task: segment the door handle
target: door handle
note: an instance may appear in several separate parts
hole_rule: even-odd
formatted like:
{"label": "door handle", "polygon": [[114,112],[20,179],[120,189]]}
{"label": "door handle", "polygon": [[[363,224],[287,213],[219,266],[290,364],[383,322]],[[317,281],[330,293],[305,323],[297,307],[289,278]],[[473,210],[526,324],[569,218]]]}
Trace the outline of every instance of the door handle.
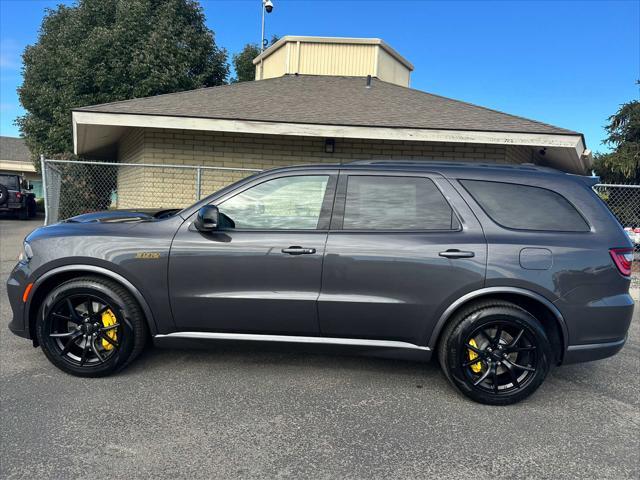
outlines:
{"label": "door handle", "polygon": [[313,248],[305,248],[298,246],[291,246],[287,248],[283,248],[281,251],[286,254],[293,255],[315,254],[317,249]]}
{"label": "door handle", "polygon": [[439,256],[447,258],[455,259],[458,258],[471,258],[475,256],[475,253],[470,251],[461,251],[457,249],[450,249],[439,253]]}

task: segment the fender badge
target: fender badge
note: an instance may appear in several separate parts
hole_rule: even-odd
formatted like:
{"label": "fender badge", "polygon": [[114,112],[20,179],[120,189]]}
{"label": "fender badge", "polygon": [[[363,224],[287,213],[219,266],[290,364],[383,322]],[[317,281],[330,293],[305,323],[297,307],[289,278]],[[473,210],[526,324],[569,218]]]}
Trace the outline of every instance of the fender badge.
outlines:
{"label": "fender badge", "polygon": [[160,253],[156,252],[140,252],[136,253],[135,258],[140,259],[158,259],[161,257]]}

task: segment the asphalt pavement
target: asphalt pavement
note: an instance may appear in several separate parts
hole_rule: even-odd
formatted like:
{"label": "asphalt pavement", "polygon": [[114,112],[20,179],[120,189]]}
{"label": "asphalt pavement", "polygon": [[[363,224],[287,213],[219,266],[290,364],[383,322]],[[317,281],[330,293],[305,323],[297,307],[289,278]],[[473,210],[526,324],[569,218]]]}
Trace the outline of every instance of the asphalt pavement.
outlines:
{"label": "asphalt pavement", "polygon": [[636,312],[626,347],[616,356],[602,361],[556,368],[534,396],[512,407],[492,407],[476,404],[460,396],[448,385],[437,365],[374,358],[281,345],[215,343],[204,349],[163,350],[150,348],[125,371],[105,379],[80,379],[65,374],[49,364],[42,352],[9,332],[10,309],[5,290],[6,277],[15,263],[21,240],[39,222],[0,220],[0,479],[124,478],[338,478],[342,479],[467,478],[591,478],[640,479],[640,315]]}

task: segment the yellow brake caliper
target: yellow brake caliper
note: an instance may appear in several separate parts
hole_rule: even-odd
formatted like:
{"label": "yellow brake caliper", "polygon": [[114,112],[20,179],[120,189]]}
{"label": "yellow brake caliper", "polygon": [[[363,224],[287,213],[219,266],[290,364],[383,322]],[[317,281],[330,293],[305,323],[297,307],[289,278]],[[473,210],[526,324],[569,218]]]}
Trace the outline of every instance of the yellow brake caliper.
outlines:
{"label": "yellow brake caliper", "polygon": [[[477,362],[479,363],[472,364],[470,367],[474,373],[478,373],[481,371],[482,367],[482,362]],[[478,358],[478,354],[472,350],[468,348],[469,360],[473,360],[477,358]],[[473,347],[477,348],[477,344],[475,340],[473,338],[469,340],[469,345],[473,346]]]}
{"label": "yellow brake caliper", "polygon": [[[101,321],[104,327],[108,327],[117,323],[116,317],[110,309],[109,309],[102,313]],[[106,331],[106,335],[115,342],[117,339],[117,335],[116,328]],[[102,338],[102,346],[106,351],[113,349],[113,345],[106,340]]]}

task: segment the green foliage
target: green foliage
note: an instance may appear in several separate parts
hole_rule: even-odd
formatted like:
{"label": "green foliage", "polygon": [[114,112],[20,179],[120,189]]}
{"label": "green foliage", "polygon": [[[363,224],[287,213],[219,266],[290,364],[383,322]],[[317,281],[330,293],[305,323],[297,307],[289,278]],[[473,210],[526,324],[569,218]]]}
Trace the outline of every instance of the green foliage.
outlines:
{"label": "green foliage", "polygon": [[[226,83],[229,70],[226,51],[216,46],[213,32],[206,27],[201,6],[195,0],[79,0],[72,6],[59,5],[56,9],[46,11],[36,43],[26,48],[23,54],[23,83],[17,92],[27,113],[16,121],[34,157],[42,153],[51,158],[74,158],[71,110],[78,107],[218,85]],[[60,204],[61,219],[88,211],[109,208],[112,193],[116,186],[115,172],[105,172],[73,164],[65,170],[63,179],[65,187],[61,193]]]}
{"label": "green foliage", "polygon": [[64,164],[56,164],[55,167],[60,176],[60,184],[64,186],[60,189],[59,218],[64,219],[84,213],[107,210],[112,205],[113,193],[117,187],[117,172],[116,167],[107,165],[95,165],[75,162]]}
{"label": "green foliage", "polygon": [[621,106],[617,113],[609,117],[609,123],[606,127],[608,136],[604,143],[612,147],[612,152],[596,155],[594,168],[596,172],[607,183],[640,183],[640,101],[634,100]]}
{"label": "green foliage", "polygon": [[193,0],[79,0],[73,7],[61,5],[45,14],[37,42],[26,48],[23,54],[24,81],[18,92],[26,114],[16,120],[31,151],[35,154],[43,153],[49,156],[59,154],[70,157],[73,150],[71,108],[224,84],[228,78],[227,51],[216,46],[213,32],[206,27],[201,7]]}
{"label": "green foliage", "polygon": [[242,51],[233,55],[232,60],[236,74],[236,77],[231,80],[234,83],[238,82],[251,81],[255,79],[255,67],[251,61],[260,54],[260,50],[257,44],[246,44]]}
{"label": "green foliage", "polygon": [[[233,55],[232,60],[236,74],[236,77],[232,79],[232,83],[248,81],[253,81],[255,78],[255,66],[252,62],[260,53],[259,45],[255,43],[250,43],[245,45],[242,51]],[[279,40],[278,36],[273,35],[269,44],[272,45]]]}

